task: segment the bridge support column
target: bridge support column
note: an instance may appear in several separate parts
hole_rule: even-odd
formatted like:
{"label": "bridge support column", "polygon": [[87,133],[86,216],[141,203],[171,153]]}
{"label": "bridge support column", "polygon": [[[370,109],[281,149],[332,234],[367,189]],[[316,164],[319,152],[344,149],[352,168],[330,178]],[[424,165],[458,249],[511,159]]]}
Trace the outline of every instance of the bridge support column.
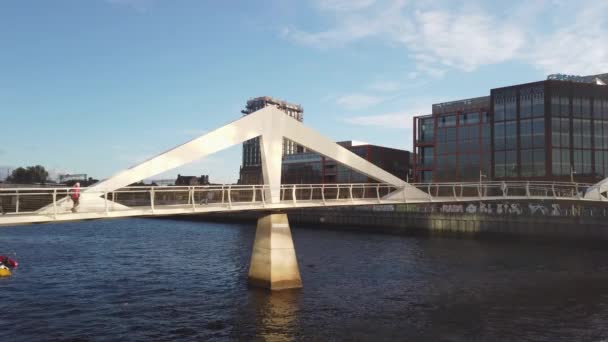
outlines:
{"label": "bridge support column", "polygon": [[250,285],[254,286],[267,288],[273,290],[278,290],[294,288],[301,288],[302,284],[296,255],[289,224],[287,214],[269,214],[258,219],[256,234],[250,264],[248,279]]}

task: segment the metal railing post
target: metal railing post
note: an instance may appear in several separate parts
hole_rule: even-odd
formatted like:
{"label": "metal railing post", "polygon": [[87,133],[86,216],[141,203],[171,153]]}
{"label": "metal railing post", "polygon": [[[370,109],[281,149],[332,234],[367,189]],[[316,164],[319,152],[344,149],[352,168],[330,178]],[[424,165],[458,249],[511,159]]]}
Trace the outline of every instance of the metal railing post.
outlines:
{"label": "metal railing post", "polygon": [[256,185],[251,186],[253,187],[252,203],[254,203],[256,200]]}
{"label": "metal railing post", "polygon": [[429,200],[431,203],[433,199],[431,192],[431,183],[428,183],[427,188],[427,189]]}
{"label": "metal railing post", "polygon": [[336,200],[339,200],[340,190],[340,186],[341,185],[337,184],[337,189]]}
{"label": "metal railing post", "polygon": [[225,202],[225,193],[224,186],[223,184],[221,189],[222,195],[222,200],[221,202],[223,206]]}
{"label": "metal railing post", "polygon": [[[150,194],[151,208],[153,214],[155,212],[154,197],[154,188],[152,187],[150,191]],[[106,206],[107,208],[107,203]],[[107,196],[107,193],[106,194]]]}
{"label": "metal railing post", "polygon": [[57,205],[56,201],[57,197],[57,189],[54,189],[53,192],[53,216],[56,221],[57,218]]}
{"label": "metal railing post", "polygon": [[314,189],[312,183],[310,186],[310,195],[309,200],[312,201],[313,199],[313,193]]}
{"label": "metal railing post", "polygon": [[104,197],[105,207],[105,211],[106,217],[109,213],[109,211],[107,199],[107,192],[104,192]]}
{"label": "metal railing post", "polygon": [[292,201],[294,206],[296,206],[296,187],[295,183],[292,187]]}
{"label": "metal railing post", "polygon": [[376,187],[376,191],[377,199],[378,203],[381,203],[380,196],[380,192],[379,187],[380,189],[380,185],[379,183]]}
{"label": "metal railing post", "polygon": [[528,180],[526,183],[526,189],[525,187],[526,193],[527,198],[531,197],[530,196],[530,185]]}
{"label": "metal railing post", "polygon": [[552,189],[553,197],[556,198],[557,198],[556,192],[555,189],[555,183],[552,183]]}
{"label": "metal railing post", "polygon": [[20,199],[19,190],[16,190],[16,213],[19,213],[20,205]]}
{"label": "metal railing post", "polygon": [[261,198],[264,209],[266,207],[265,196],[265,189],[266,191],[265,187],[267,186],[263,185],[262,184],[261,190],[262,188],[261,193]]}
{"label": "metal railing post", "polygon": [[228,190],[228,198],[229,208],[232,209],[231,191],[231,185],[229,185]]}
{"label": "metal railing post", "polygon": [[326,203],[324,191],[324,185],[326,184],[322,184],[321,191],[322,199],[323,205],[326,205]]}
{"label": "metal railing post", "polygon": [[190,191],[191,200],[192,204],[192,210],[195,211],[196,209],[195,192],[195,187],[192,187]]}
{"label": "metal railing post", "polygon": [[350,200],[351,202],[355,201],[353,199],[353,185],[351,182],[349,189],[349,194]]}

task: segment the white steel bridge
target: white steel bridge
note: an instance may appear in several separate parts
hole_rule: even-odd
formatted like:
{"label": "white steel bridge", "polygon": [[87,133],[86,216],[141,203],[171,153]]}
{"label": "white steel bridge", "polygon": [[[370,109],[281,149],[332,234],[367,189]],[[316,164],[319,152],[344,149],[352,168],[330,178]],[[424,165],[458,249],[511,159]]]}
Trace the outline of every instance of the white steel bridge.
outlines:
{"label": "white steel bridge", "polygon": [[[302,286],[295,250],[286,213],[277,212],[292,208],[442,202],[512,200],[543,200],[547,199],[588,202],[607,202],[608,180],[595,184],[524,182],[449,183],[439,184],[410,184],[360,157],[285,114],[273,106],[269,106],[156,156],[80,191],[80,204],[76,212],[72,212],[71,188],[0,188],[0,226],[49,222],[141,216],[152,216],[252,210],[269,212],[262,215],[258,220],[248,277],[250,284],[274,289],[298,288]],[[234,145],[259,136],[264,185],[225,185],[178,187],[129,187],[129,185],[184,165]],[[300,145],[377,181],[373,184],[307,184],[287,185],[281,183],[282,149],[284,137]]]}
{"label": "white steel bridge", "polygon": [[[127,187],[108,192],[83,188],[81,204],[76,212],[72,212],[71,189],[63,187],[57,188],[0,188],[0,225],[5,225],[141,216],[158,216],[251,210],[266,211],[321,207],[442,202],[541,200],[554,200],[592,202],[608,202],[604,196],[595,198],[585,196],[588,190],[593,188],[592,184],[547,182],[486,182],[482,183],[410,183],[411,191],[386,183],[352,184],[306,184],[280,185],[279,200],[273,202],[267,196],[271,189],[266,185],[236,185]],[[91,204],[85,202],[95,198]]]}

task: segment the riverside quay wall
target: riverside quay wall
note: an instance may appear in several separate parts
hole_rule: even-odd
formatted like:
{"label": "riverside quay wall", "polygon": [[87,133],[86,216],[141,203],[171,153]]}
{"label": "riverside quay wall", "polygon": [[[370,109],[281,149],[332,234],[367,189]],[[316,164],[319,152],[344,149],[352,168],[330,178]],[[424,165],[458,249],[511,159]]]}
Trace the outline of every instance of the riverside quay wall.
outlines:
{"label": "riverside quay wall", "polygon": [[[557,201],[532,202],[528,201],[510,201],[506,202],[473,202],[417,204],[383,205],[305,209],[288,209],[288,216],[291,224],[304,224],[320,228],[369,231],[393,234],[467,235],[477,237],[495,235],[506,235],[526,237],[589,239],[597,239],[608,240],[608,204],[581,205],[580,203]],[[259,213],[253,212],[239,212],[241,213],[215,214],[198,217],[203,220],[256,220]]]}

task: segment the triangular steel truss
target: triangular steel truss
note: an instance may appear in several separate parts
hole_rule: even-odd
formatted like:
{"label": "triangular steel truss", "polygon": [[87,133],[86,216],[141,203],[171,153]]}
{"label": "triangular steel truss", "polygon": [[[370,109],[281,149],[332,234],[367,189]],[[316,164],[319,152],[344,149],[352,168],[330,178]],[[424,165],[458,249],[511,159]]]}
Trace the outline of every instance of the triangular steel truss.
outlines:
{"label": "triangular steel truss", "polygon": [[282,156],[282,140],[286,138],[378,181],[396,186],[405,193],[419,197],[428,195],[408,184],[404,181],[362,158],[287,115],[274,106],[268,106],[172,149],[117,174],[90,187],[83,192],[90,193],[110,192],[192,162],[219,151],[253,138],[260,137],[263,178],[265,184],[270,186],[266,195],[270,203],[278,203],[280,199]]}

